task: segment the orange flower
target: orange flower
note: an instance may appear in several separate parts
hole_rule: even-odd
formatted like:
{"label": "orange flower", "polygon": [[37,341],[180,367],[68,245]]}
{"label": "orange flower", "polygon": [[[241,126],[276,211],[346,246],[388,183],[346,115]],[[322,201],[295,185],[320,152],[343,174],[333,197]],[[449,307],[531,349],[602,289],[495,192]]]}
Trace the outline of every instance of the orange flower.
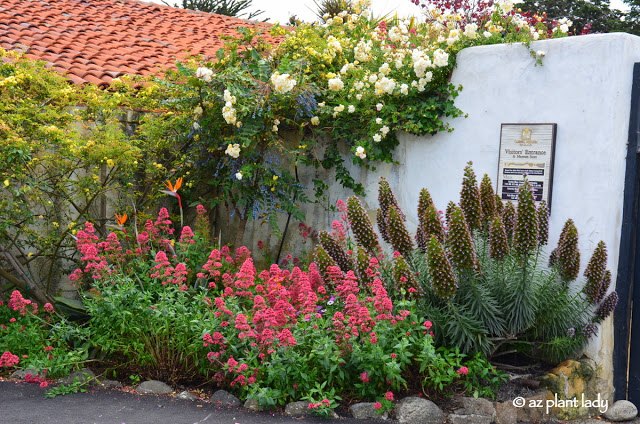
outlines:
{"label": "orange flower", "polygon": [[116,214],[115,213],[116,221],[119,227],[123,227],[127,220],[128,216],[126,213],[122,215]]}
{"label": "orange flower", "polygon": [[182,186],[183,178],[181,177],[176,180],[175,186],[170,182],[172,181],[166,181],[166,185],[171,193],[176,193],[181,186]]}

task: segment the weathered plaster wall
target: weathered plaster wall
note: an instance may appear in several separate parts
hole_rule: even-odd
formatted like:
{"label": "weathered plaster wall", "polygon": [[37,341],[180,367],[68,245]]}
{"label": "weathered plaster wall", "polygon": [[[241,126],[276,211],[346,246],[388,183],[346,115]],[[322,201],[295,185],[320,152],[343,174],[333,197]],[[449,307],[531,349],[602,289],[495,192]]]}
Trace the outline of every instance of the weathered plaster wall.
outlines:
{"label": "weathered plaster wall", "polygon": [[[358,171],[359,179],[367,188],[366,206],[375,211],[377,182],[379,175],[388,177],[413,230],[417,221],[415,210],[420,188],[428,187],[437,206],[444,210],[449,200],[458,201],[463,169],[467,161],[472,160],[478,177],[487,172],[495,183],[497,178],[500,130],[501,123],[558,123],[550,231],[550,244],[555,244],[564,223],[568,218],[573,218],[579,231],[583,270],[596,244],[601,240],[606,242],[609,253],[608,268],[616,273],[618,263],[633,64],[640,61],[640,38],[626,34],[603,34],[542,41],[531,44],[533,50],[544,51],[543,66],[536,66],[526,47],[519,45],[500,45],[469,48],[458,54],[458,64],[451,81],[464,87],[455,104],[469,116],[450,121],[455,131],[430,137],[419,137],[401,134],[401,144],[394,155],[400,165],[382,165],[377,172]],[[596,361],[611,385],[612,369],[613,325],[610,317],[604,324],[600,336],[587,348],[587,355]],[[335,216],[317,208],[307,208],[308,223],[320,229],[327,229]],[[331,190],[328,204],[351,195],[335,185]],[[298,238],[287,239],[288,248],[300,248],[302,244]]]}

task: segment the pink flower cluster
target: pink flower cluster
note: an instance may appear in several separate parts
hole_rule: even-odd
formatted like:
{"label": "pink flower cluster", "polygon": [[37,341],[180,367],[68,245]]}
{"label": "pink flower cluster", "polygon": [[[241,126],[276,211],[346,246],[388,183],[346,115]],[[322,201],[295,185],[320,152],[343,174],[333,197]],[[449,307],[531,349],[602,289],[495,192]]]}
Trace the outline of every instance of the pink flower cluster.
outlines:
{"label": "pink flower cluster", "polygon": [[0,358],[0,367],[12,367],[18,364],[20,360],[18,356],[13,354],[9,351],[5,351]]}
{"label": "pink flower cluster", "polygon": [[327,399],[326,398],[321,401],[322,402],[314,403],[309,403],[308,408],[309,409],[315,409],[323,407],[329,407],[331,402]]}
{"label": "pink flower cluster", "polygon": [[18,312],[24,317],[29,311],[28,309],[30,304],[31,311],[35,314],[38,312],[38,305],[30,300],[28,299],[24,299],[21,294],[18,290],[14,290],[11,295],[10,299],[8,303],[8,308]]}

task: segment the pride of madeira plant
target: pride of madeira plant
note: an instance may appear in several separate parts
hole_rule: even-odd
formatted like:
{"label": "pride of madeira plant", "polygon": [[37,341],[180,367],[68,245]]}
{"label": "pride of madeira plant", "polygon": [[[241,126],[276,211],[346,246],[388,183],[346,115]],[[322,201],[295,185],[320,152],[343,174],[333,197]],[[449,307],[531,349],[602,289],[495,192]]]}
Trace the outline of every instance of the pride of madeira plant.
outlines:
{"label": "pride of madeira plant", "polygon": [[369,278],[361,265],[371,256],[379,259],[387,290],[395,299],[410,298],[416,300],[434,323],[436,338],[443,346],[458,347],[463,353],[481,352],[495,358],[515,352],[552,361],[559,361],[575,355],[597,331],[597,325],[615,309],[619,298],[615,291],[607,296],[612,274],[606,270],[607,253],[604,242],[599,243],[584,273],[585,283],[578,283],[579,269],[578,233],[572,220],[567,220],[556,248],[551,252],[549,263],[545,263],[544,247],[548,240],[548,209],[546,203],[535,204],[530,183],[526,179],[520,188],[517,206],[510,202],[504,204],[494,192],[489,178],[486,174],[479,186],[470,162],[465,169],[459,205],[450,202],[444,214],[436,208],[427,189],[420,191],[416,246],[405,225],[405,217],[387,181],[382,177],[379,186],[379,204],[377,222],[380,235],[395,251],[392,261],[385,261],[378,238],[364,209],[355,195],[349,199],[346,206],[353,237],[342,246],[325,232],[315,252],[315,259],[321,270],[324,265],[338,266],[344,272],[351,270],[361,279]]}

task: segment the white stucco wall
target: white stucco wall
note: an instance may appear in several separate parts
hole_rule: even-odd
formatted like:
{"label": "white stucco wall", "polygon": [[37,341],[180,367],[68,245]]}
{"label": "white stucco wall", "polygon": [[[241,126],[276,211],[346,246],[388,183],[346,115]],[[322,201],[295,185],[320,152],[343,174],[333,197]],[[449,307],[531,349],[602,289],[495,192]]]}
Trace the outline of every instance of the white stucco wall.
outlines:
{"label": "white stucco wall", "polygon": [[[554,246],[564,223],[568,218],[573,218],[579,231],[583,270],[597,243],[604,240],[609,251],[608,267],[615,275],[618,264],[622,214],[625,165],[630,111],[633,64],[640,61],[640,37],[624,34],[602,34],[541,41],[531,44],[534,51],[544,51],[543,66],[537,66],[524,45],[499,45],[468,48],[459,53],[457,66],[451,81],[464,87],[455,104],[469,116],[450,120],[455,131],[430,137],[417,137],[406,134],[400,136],[401,143],[394,156],[400,165],[382,165],[377,172],[357,171],[369,195],[363,200],[370,210],[377,208],[377,182],[380,174],[388,178],[413,230],[417,221],[416,208],[420,189],[427,186],[438,208],[444,209],[449,200],[458,201],[464,166],[471,159],[479,179],[487,172],[496,186],[501,123],[557,123],[556,150],[550,226],[550,245]],[[612,376],[613,326],[611,317],[604,323],[600,336],[587,348],[587,354],[602,366],[602,374]],[[308,209],[308,221],[318,228],[326,229],[332,217],[322,211]],[[335,185],[331,190],[330,203],[350,195]]]}

